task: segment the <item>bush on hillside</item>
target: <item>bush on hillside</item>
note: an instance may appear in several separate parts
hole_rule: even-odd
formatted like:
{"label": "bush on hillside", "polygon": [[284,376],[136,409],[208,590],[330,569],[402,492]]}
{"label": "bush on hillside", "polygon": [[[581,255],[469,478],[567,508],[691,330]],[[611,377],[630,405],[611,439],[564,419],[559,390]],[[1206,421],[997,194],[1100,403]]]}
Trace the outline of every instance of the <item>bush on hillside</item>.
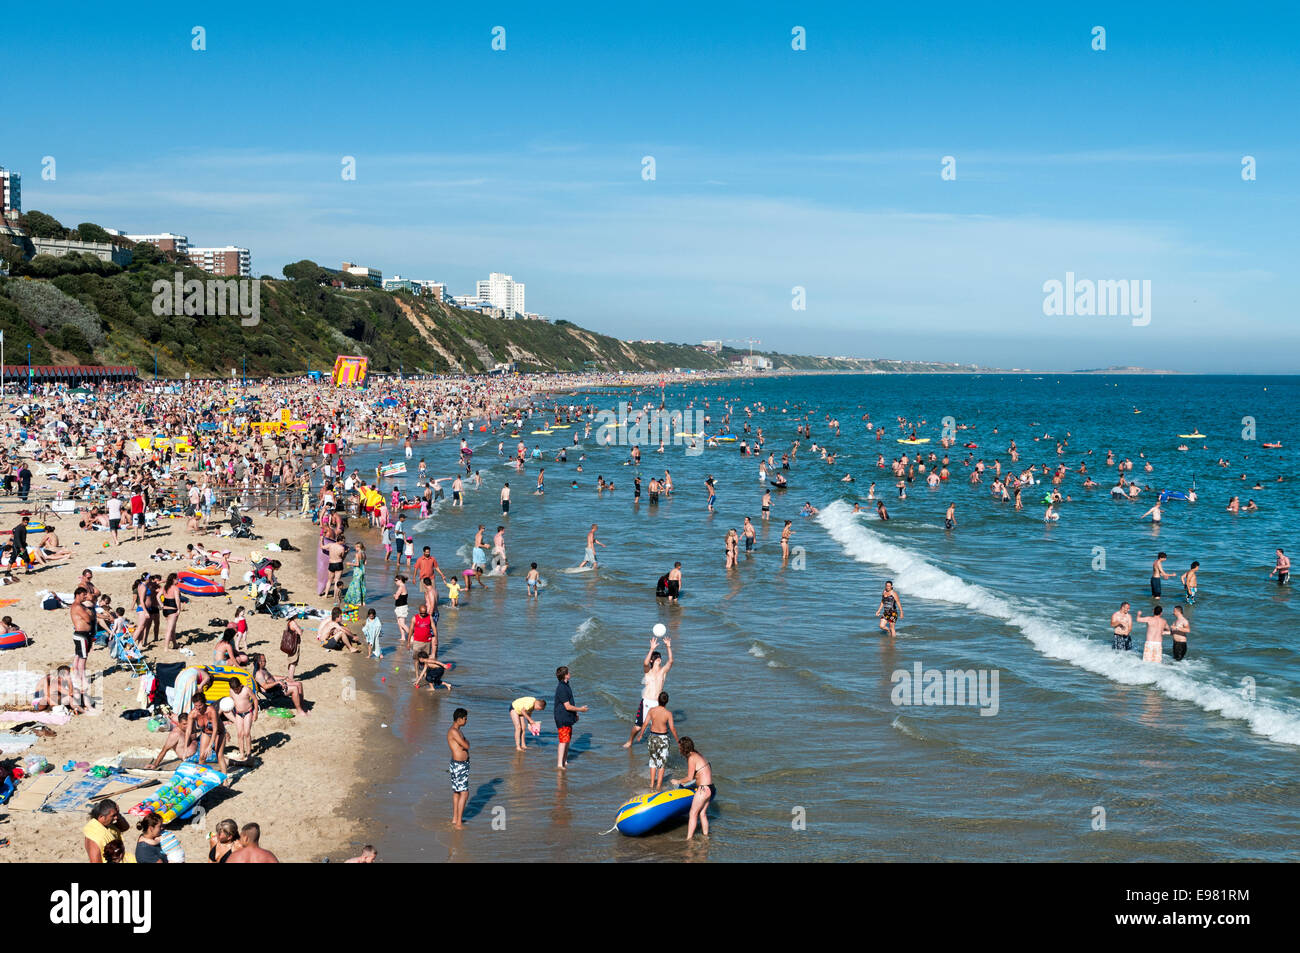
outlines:
{"label": "bush on hillside", "polygon": [[8,281],[6,287],[6,294],[18,307],[22,316],[34,326],[50,330],[57,330],[67,326],[75,327],[87,343],[93,348],[105,343],[106,337],[98,314],[79,301],[67,295],[52,284],[38,281]]}

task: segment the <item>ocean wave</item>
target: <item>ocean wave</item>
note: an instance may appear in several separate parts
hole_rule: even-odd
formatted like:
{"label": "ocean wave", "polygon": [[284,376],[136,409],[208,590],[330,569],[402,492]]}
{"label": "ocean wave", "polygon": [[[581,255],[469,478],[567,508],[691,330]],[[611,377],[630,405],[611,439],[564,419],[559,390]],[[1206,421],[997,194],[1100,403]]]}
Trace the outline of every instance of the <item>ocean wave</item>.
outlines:
{"label": "ocean wave", "polygon": [[599,629],[599,621],[593,616],[586,619],[576,627],[575,633],[571,638],[571,643],[576,646],[580,645],[595,637]]}
{"label": "ocean wave", "polygon": [[[816,519],[845,553],[856,561],[889,568],[899,593],[956,604],[1019,628],[1039,653],[1098,674],[1122,685],[1150,685],[1172,698],[1193,703],[1203,710],[1245,722],[1254,733],[1288,744],[1300,746],[1300,714],[1251,698],[1237,686],[1226,688],[1196,677],[1195,672],[1168,665],[1156,666],[1142,661],[1139,653],[1116,653],[1108,645],[1070,631],[1064,626],[1037,615],[1017,601],[943,571],[919,555],[886,540],[853,517],[851,506],[839,500],[825,507]],[[1213,672],[1213,678],[1232,678],[1221,672]]]}

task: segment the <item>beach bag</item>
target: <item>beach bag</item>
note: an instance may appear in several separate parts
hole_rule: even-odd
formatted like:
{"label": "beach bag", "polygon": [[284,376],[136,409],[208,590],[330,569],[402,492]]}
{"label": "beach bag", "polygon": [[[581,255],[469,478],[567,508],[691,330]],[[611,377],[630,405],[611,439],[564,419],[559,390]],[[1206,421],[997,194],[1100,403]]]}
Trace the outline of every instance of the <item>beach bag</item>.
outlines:
{"label": "beach bag", "polygon": [[294,655],[298,650],[300,642],[300,636],[286,625],[280,644],[281,652],[290,656]]}

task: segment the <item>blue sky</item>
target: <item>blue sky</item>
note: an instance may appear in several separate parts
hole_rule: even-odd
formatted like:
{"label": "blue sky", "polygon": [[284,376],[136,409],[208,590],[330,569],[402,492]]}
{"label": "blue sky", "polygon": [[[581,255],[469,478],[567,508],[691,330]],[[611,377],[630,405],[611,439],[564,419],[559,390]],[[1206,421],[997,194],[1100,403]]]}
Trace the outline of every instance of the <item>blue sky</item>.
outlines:
{"label": "blue sky", "polygon": [[[947,360],[1048,369],[1130,364],[1194,371],[1296,372],[1300,335],[1295,318],[1299,60],[1291,46],[1300,15],[1284,4],[1235,9],[1184,4],[921,4],[847,10],[832,4],[486,5],[227,4],[194,10],[68,4],[55,23],[37,7],[6,11],[7,103],[0,164],[23,173],[24,208],[134,231],[181,231],[197,244],[249,246],[259,275],[305,256],[336,267],[343,258],[408,276],[444,280],[459,294],[495,269],[526,282],[529,308],[624,337],[690,341],[754,337],[780,351]],[[1044,317],[1042,283],[1070,271],[1082,278],[1151,280],[1151,323],[1142,328],[1121,317]],[[1258,180],[1242,181],[1242,156],[1256,157]],[[356,157],[356,181],[341,179],[342,156]],[[791,50],[792,27],[806,28],[807,50]],[[492,51],[492,27],[505,26],[506,51]],[[956,180],[941,179],[941,158],[956,157]],[[205,27],[207,50],[191,50],[193,26]],[[807,311],[791,309],[793,287],[806,288]],[[656,179],[642,180],[642,156],[655,157]],[[1106,27],[1106,51],[1091,50],[1096,25]],[[55,157],[56,179],[41,179],[42,157]]]}

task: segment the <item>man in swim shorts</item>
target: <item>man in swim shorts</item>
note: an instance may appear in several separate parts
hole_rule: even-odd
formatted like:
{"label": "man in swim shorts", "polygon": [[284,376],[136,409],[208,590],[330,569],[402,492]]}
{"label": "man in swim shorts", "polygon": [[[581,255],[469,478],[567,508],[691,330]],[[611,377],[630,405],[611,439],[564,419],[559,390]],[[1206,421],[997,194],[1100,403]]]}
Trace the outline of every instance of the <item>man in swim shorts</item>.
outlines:
{"label": "man in swim shorts", "polygon": [[1133,622],[1130,612],[1130,603],[1125,600],[1109,620],[1113,630],[1113,649],[1117,651],[1130,651],[1132,647],[1131,635]]}
{"label": "man in swim shorts", "polygon": [[452,825],[458,829],[463,829],[463,811],[468,798],[469,772],[469,743],[462,730],[467,721],[468,713],[465,708],[457,708],[453,714],[453,724],[446,733],[446,737],[450,752],[450,759],[448,769],[451,780],[453,806],[452,815]]}
{"label": "man in swim shorts", "polygon": [[1170,627],[1162,617],[1163,611],[1163,606],[1157,605],[1153,611],[1153,615],[1149,617],[1144,616],[1139,612],[1136,621],[1147,624],[1147,633],[1143,651],[1143,661],[1159,664],[1162,659],[1163,636]]}
{"label": "man in swim shorts", "polygon": [[664,771],[666,767],[669,755],[668,736],[670,732],[674,740],[678,740],[671,711],[666,707],[669,697],[667,693],[661,691],[657,698],[657,705],[646,713],[645,723],[636,738],[638,742],[648,727],[650,734],[648,742],[648,765],[650,770],[652,791],[659,791],[662,785]]}
{"label": "man in swim shorts", "polygon": [[1166,553],[1160,552],[1152,567],[1152,573],[1150,583],[1152,596],[1156,599],[1161,598],[1161,581],[1165,578],[1172,578],[1174,574],[1166,572],[1163,568],[1163,561],[1168,558]]}
{"label": "man in swim shorts", "polygon": [[1199,561],[1193,561],[1188,571],[1181,576],[1180,580],[1183,584],[1188,604],[1194,606],[1198,585],[1198,577]]}
{"label": "man in swim shorts", "polygon": [[1277,575],[1279,587],[1287,583],[1289,577],[1290,565],[1289,557],[1286,556],[1282,548],[1277,548],[1275,567],[1270,576]]}

